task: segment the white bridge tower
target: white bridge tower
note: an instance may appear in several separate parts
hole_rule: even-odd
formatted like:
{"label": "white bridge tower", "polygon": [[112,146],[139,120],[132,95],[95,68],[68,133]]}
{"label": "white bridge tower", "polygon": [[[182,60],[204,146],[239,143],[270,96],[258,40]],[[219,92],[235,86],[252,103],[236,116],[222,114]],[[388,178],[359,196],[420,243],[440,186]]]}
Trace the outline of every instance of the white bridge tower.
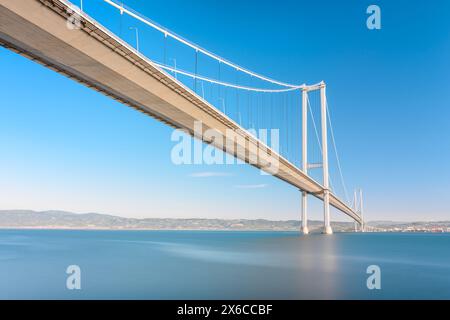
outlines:
{"label": "white bridge tower", "polygon": [[[322,140],[322,162],[321,166],[323,170],[323,182],[324,192],[323,196],[324,210],[324,221],[323,234],[333,234],[330,222],[330,195],[329,182],[328,159],[327,125],[327,113],[326,90],[326,84],[322,81],[319,86],[320,90],[321,116]],[[308,87],[302,88],[302,171],[307,175],[309,163],[308,165],[307,130],[308,106]],[[307,224],[307,192],[302,191],[302,230],[303,234],[308,234],[309,232]]]}

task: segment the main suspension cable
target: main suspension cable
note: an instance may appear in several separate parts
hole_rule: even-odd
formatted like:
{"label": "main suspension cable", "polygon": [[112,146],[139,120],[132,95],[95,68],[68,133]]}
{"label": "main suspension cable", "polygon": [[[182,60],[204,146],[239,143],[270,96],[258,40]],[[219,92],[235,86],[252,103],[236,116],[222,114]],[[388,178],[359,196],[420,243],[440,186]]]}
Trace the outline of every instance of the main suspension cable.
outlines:
{"label": "main suspension cable", "polygon": [[213,53],[208,51],[176,34],[168,29],[159,25],[148,18],[121,3],[116,0],[103,0],[108,4],[114,7],[119,10],[121,14],[125,13],[134,18],[138,20],[169,37],[170,37],[183,44],[221,63],[223,63],[239,71],[251,76],[270,83],[285,87],[292,88],[299,88],[300,85],[291,84],[283,82],[258,74],[231,62]]}
{"label": "main suspension cable", "polygon": [[276,93],[287,92],[301,89],[307,87],[304,84],[298,87],[282,89],[267,89],[252,87],[238,85],[231,83],[221,81],[198,75],[194,74],[190,72],[179,69],[176,69],[170,66],[164,65],[159,63],[153,62],[153,64],[160,68],[174,73],[179,74],[190,77],[194,79],[200,80],[212,83],[222,86],[238,89],[251,91],[269,93]]}
{"label": "main suspension cable", "polygon": [[333,127],[331,120],[330,112],[329,110],[328,103],[326,100],[327,116],[330,127],[330,131],[334,150],[337,162],[337,165],[340,176],[341,182],[345,195],[345,196],[347,203],[351,203],[349,201],[349,197],[343,174],[336,144],[335,139]]}

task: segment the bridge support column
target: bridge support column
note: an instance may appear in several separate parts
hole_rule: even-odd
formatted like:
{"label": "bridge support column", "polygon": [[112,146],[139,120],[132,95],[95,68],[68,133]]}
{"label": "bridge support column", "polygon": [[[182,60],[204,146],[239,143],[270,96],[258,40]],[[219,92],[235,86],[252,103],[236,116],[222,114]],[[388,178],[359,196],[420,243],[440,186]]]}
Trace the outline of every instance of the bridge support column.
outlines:
{"label": "bridge support column", "polygon": [[306,192],[302,192],[302,233],[306,235],[309,234],[309,231],[307,223],[307,194]]}
{"label": "bridge support column", "polygon": [[[305,87],[302,91],[302,170],[306,175],[308,170],[307,153],[307,130],[308,108],[308,95],[307,90]],[[307,192],[302,191],[302,231],[304,235],[309,233],[308,225],[307,208]]]}
{"label": "bridge support column", "polygon": [[324,193],[323,197],[324,207],[324,225],[323,234],[332,234],[332,229],[330,223],[330,196],[329,183],[328,160],[327,135],[327,113],[326,90],[326,86],[324,82],[322,82],[320,87],[321,105],[321,113],[322,135],[322,157],[323,179]]}

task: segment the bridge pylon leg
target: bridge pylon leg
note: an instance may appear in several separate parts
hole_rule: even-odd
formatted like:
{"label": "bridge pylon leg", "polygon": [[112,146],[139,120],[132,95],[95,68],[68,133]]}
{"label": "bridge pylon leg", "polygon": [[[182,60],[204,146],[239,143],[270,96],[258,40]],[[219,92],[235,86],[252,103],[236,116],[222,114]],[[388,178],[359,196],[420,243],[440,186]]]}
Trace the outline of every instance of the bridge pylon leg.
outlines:
{"label": "bridge pylon leg", "polygon": [[309,230],[307,224],[307,192],[302,192],[302,233],[306,235],[309,234]]}
{"label": "bridge pylon leg", "polygon": [[324,206],[324,225],[323,234],[333,234],[332,229],[330,223],[330,197],[329,182],[328,159],[327,136],[327,113],[326,90],[326,85],[322,81],[320,89],[321,111],[322,140],[322,156],[323,164],[322,162],[323,174],[323,178],[324,194],[323,198]]}
{"label": "bridge pylon leg", "polygon": [[326,234],[331,234],[333,233],[330,222],[330,214],[329,195],[329,190],[325,190],[324,197],[324,226],[323,233]]}

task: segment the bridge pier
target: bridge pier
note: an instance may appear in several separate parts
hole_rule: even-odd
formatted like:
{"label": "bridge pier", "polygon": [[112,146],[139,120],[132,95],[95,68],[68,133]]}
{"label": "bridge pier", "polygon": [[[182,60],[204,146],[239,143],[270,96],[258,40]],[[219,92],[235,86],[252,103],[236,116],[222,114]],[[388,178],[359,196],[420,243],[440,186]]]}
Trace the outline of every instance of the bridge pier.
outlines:
{"label": "bridge pier", "polygon": [[326,86],[323,81],[320,86],[321,113],[322,139],[322,159],[323,177],[324,197],[323,195],[324,211],[324,225],[323,234],[333,234],[332,229],[330,223],[330,197],[329,182],[328,159],[327,134],[327,113],[326,90]]}

